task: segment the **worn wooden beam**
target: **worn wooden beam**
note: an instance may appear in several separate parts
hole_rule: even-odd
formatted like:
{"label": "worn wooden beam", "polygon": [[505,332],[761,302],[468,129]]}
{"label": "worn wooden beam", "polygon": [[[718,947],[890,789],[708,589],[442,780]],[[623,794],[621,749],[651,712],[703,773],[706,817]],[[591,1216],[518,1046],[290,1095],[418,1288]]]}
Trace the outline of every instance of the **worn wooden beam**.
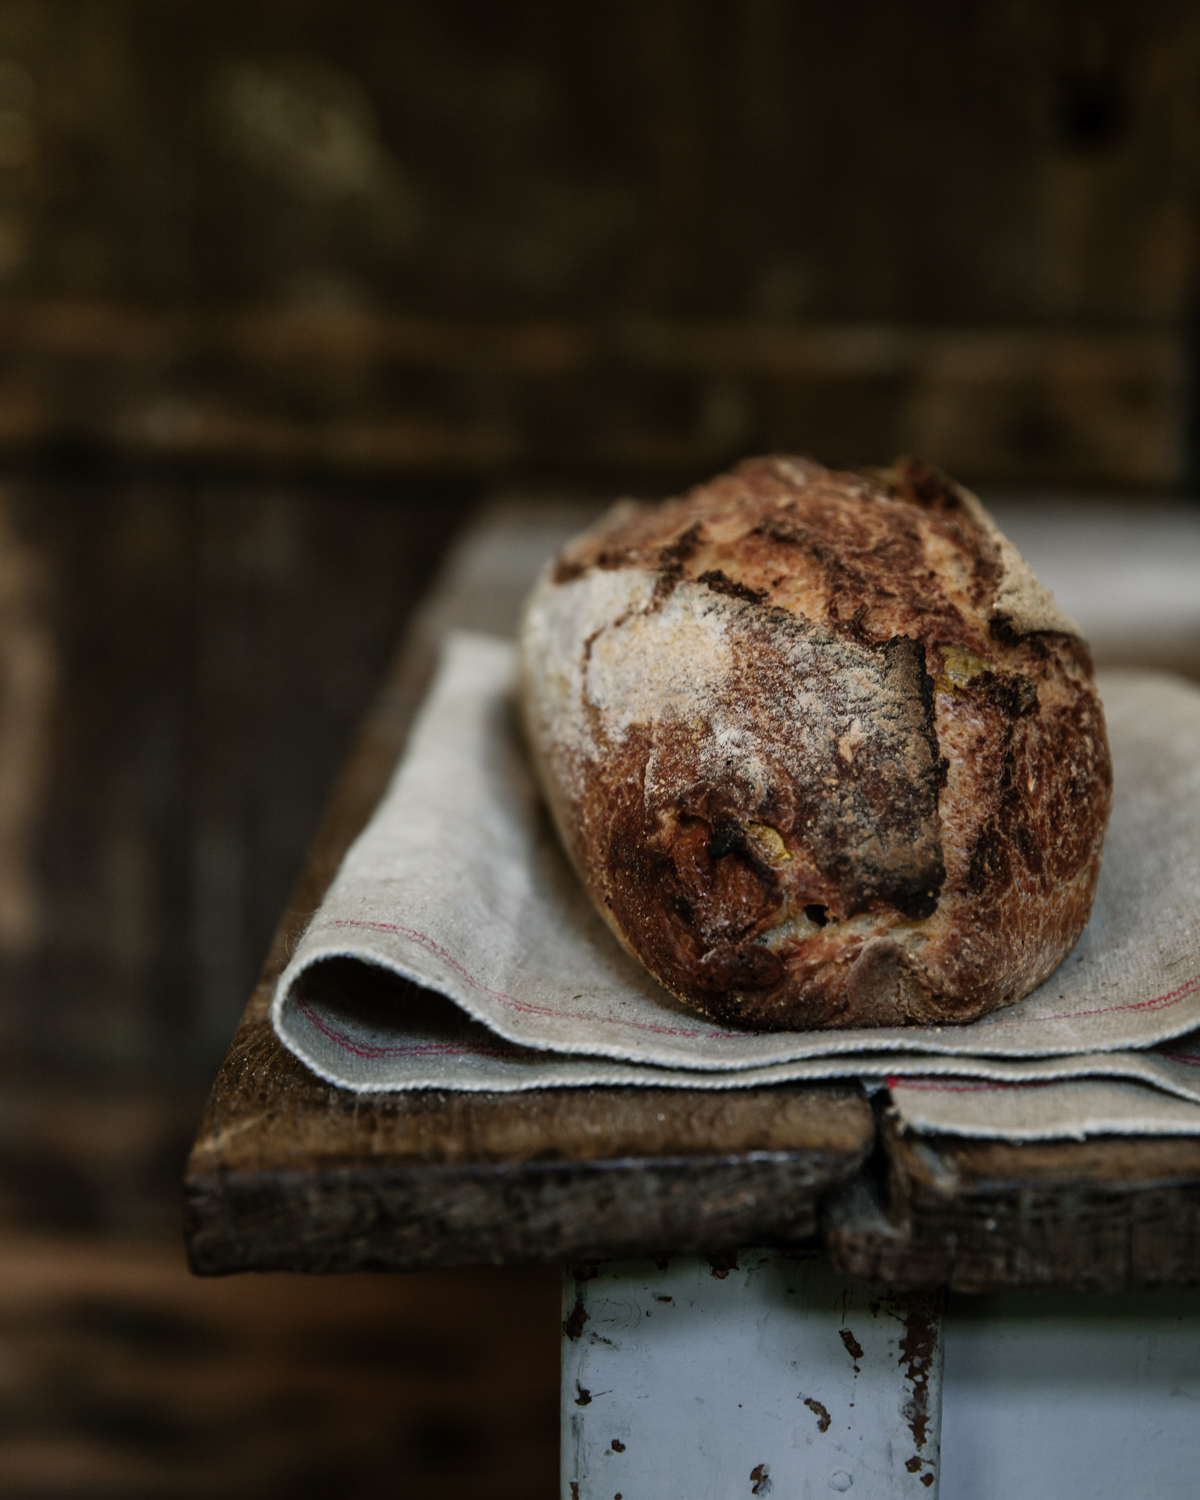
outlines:
{"label": "worn wooden beam", "polygon": [[1087,1140],[1022,1143],[904,1134],[889,1110],[881,1119],[879,1172],[862,1174],[829,1205],[824,1233],[835,1267],[851,1278],[909,1288],[944,1286],[966,1292],[1041,1287],[1083,1291],[1200,1284],[1200,1139],[1189,1137],[1099,1137]]}
{"label": "worn wooden beam", "polygon": [[856,1171],[871,1145],[870,1114],[854,1091],[835,1087],[748,1092],[724,1097],[675,1090],[547,1091],[501,1096],[427,1092],[365,1100],[321,1084],[293,1061],[279,1056],[273,1036],[243,1035],[237,1048],[242,1088],[236,1095],[226,1070],[189,1169],[187,1222],[190,1263],[202,1275],[274,1268],[316,1272],[557,1261],[564,1258],[725,1251],[760,1238],[798,1242],[815,1236],[818,1196]]}

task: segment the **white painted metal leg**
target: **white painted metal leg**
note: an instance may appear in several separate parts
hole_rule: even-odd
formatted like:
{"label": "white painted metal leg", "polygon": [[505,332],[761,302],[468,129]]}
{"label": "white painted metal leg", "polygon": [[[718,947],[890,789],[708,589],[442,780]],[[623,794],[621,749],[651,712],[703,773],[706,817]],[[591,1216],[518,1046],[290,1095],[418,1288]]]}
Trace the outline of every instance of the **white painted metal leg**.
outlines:
{"label": "white painted metal leg", "polygon": [[943,1439],[943,1495],[949,1500],[1179,1500],[1200,1494],[1200,1290],[1160,1289],[1125,1293],[1075,1294],[1010,1292],[952,1299],[945,1321],[945,1393]]}
{"label": "white painted metal leg", "polygon": [[564,1279],[561,1500],[716,1500],[773,1495],[775,1500],[827,1500],[832,1494],[852,1492],[866,1500],[937,1496],[942,1364],[940,1298],[881,1293],[847,1285],[820,1259],[764,1249],[741,1251],[735,1265],[686,1257],[569,1268]]}

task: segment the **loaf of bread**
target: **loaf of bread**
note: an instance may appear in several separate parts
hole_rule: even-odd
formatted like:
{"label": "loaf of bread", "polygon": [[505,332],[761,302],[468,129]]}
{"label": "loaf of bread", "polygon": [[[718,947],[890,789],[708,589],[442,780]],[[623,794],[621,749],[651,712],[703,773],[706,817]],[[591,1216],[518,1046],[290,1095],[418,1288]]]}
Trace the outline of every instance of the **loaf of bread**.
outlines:
{"label": "loaf of bread", "polygon": [[526,607],[521,634],[522,709],[528,742],[561,839],[586,889],[617,938],[673,995],[718,1021],[762,1030],[962,1023],[1020,998],[1051,973],[1077,940],[1091,911],[1111,797],[1111,763],[1089,653],[1077,630],[971,493],[926,466],[908,460],[879,475],[832,472],[801,458],[752,459],[681,498],[659,504],[620,503],[549,566]]}

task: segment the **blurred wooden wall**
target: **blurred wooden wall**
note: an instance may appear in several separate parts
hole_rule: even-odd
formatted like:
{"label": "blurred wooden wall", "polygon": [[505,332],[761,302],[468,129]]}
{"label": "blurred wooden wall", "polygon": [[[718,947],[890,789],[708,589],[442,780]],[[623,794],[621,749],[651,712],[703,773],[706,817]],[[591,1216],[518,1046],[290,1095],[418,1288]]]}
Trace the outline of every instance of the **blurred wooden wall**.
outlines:
{"label": "blurred wooden wall", "polygon": [[915,0],[740,0],[346,0],[4,0],[0,7],[0,452],[96,448],[133,458],[516,476],[591,472],[606,482],[678,483],[749,449],[809,448],[832,462],[881,461],[912,448],[973,480],[1170,488],[1188,473],[1200,151],[1200,15],[1183,0]]}
{"label": "blurred wooden wall", "polygon": [[756,448],[798,448],[835,463],[872,463],[914,450],[981,484],[1152,492],[1191,483],[1200,157],[1200,12],[1178,0],[987,0],[967,6],[944,0],[570,0],[0,0],[0,1492],[17,1500],[301,1496],[351,1486],[363,1497],[459,1492],[494,1500],[554,1493],[555,1286],[544,1274],[202,1284],[188,1281],[178,1243],[177,1175],[199,1108],[312,829],[343,743],[454,526],[486,486],[534,483],[659,494]]}
{"label": "blurred wooden wall", "polygon": [[60,466],[23,469],[0,478],[0,1493],[10,1500],[267,1500],[348,1486],[361,1496],[422,1496],[443,1482],[514,1500],[553,1490],[557,1287],[553,1277],[269,1278],[264,1283],[198,1283],[188,1275],[181,1245],[179,1177],[209,1083],[239,1015],[347,740],[470,492],[451,486],[125,474]]}
{"label": "blurred wooden wall", "polygon": [[67,1074],[192,1079],[218,1059],[263,953],[345,742],[465,500],[448,487],[389,488],[25,472],[0,485],[0,978],[8,990],[3,1042],[9,1053]]}

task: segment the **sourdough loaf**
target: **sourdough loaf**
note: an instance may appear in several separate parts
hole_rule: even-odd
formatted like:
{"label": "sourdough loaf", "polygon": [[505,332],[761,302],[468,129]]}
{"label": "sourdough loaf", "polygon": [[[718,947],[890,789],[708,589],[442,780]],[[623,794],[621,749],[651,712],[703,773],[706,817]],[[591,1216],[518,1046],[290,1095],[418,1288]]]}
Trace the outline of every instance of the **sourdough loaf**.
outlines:
{"label": "sourdough loaf", "polygon": [[1111,763],[1088,651],[1077,630],[969,491],[911,460],[877,476],[832,472],[801,458],[752,459],[679,499],[646,506],[623,501],[568,547],[543,575],[526,608],[521,634],[522,708],[527,737],[559,834],[584,885],[619,941],[675,995],[714,1019],[760,1030],[965,1022],[1019,998],[1050,974],[1076,941],[1090,913],[1111,799]]}

